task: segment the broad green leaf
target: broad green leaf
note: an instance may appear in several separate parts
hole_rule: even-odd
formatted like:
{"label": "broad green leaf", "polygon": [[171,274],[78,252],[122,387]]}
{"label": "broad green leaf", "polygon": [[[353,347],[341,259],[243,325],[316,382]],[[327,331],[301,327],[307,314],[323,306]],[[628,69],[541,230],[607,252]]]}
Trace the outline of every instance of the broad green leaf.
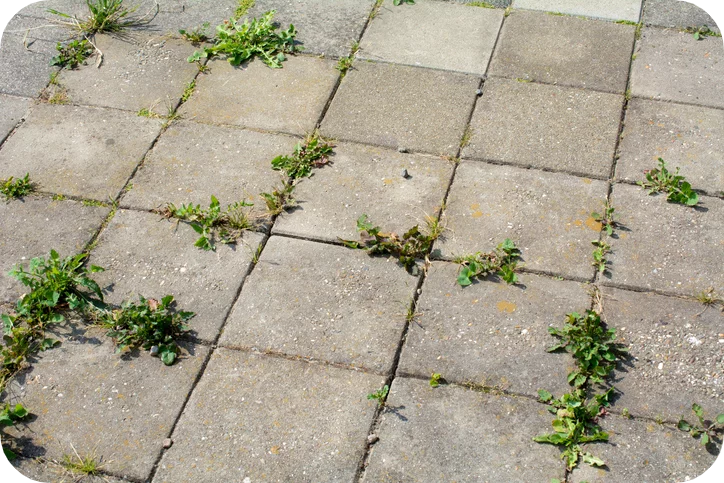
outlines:
{"label": "broad green leaf", "polygon": [[701,437],[701,443],[702,445],[706,445],[710,442],[710,438],[708,434],[709,433],[704,432]]}
{"label": "broad green leaf", "polygon": [[551,393],[543,389],[539,389],[538,392],[539,400],[543,402],[547,402],[551,400],[553,397]]}
{"label": "broad green leaf", "polygon": [[692,428],[690,424],[686,421],[682,419],[678,422],[677,427],[678,429],[684,431],[690,431]]}
{"label": "broad green leaf", "polygon": [[716,418],[716,422],[719,424],[724,424],[724,412],[723,414],[719,414]]}

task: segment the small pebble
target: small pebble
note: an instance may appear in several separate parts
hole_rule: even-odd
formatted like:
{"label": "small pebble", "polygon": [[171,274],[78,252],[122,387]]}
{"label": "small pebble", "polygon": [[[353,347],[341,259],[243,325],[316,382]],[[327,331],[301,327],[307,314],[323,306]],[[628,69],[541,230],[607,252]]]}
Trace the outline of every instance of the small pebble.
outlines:
{"label": "small pebble", "polygon": [[163,443],[163,448],[166,449],[170,448],[173,444],[173,442],[170,438],[166,438]]}
{"label": "small pebble", "polygon": [[408,152],[407,148],[403,147],[404,146],[399,146],[398,148],[398,152],[402,153],[406,153]]}
{"label": "small pebble", "polygon": [[478,96],[482,96],[483,92],[481,89],[477,89],[476,91],[476,95]]}
{"label": "small pebble", "polygon": [[409,174],[407,170],[405,169],[403,169],[401,175],[402,177],[406,179],[409,178]]}
{"label": "small pebble", "polygon": [[154,356],[158,356],[159,352],[159,347],[155,345],[150,348],[150,355],[156,357]]}
{"label": "small pebble", "polygon": [[367,439],[367,440],[369,444],[373,444],[377,442],[379,439],[379,437],[375,434],[370,434]]}

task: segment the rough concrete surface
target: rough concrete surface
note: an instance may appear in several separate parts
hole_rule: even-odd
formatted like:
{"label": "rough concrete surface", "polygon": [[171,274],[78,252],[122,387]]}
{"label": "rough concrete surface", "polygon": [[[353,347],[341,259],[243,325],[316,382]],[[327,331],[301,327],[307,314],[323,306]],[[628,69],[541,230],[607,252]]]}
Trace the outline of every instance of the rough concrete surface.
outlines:
{"label": "rough concrete surface", "polygon": [[705,25],[712,29],[719,31],[714,21],[708,13],[692,3],[686,1],[676,0],[646,0],[646,6],[644,13],[643,22],[647,25],[653,25],[667,27],[699,27]]}
{"label": "rough concrete surface", "polygon": [[592,2],[588,0],[513,0],[513,8],[540,10],[559,13],[614,20],[625,20],[635,22],[639,22],[642,0],[608,0],[604,2]]}
{"label": "rough concrete surface", "polygon": [[14,96],[0,95],[0,142],[4,141],[11,132],[26,116],[28,109],[31,104],[31,100],[27,98],[15,97]]}
{"label": "rough concrete surface", "polygon": [[23,37],[10,34],[3,34],[0,44],[0,93],[28,97],[37,97],[41,91],[47,86],[51,72],[58,70],[48,64],[57,53],[55,43],[39,40],[31,40],[25,48]]}

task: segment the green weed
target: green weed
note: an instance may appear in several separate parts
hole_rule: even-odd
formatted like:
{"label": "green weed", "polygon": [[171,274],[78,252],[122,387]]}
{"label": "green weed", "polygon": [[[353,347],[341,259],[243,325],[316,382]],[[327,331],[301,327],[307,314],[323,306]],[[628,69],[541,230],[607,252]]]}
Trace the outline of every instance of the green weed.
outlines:
{"label": "green weed", "polygon": [[52,200],[57,201],[62,201],[66,200],[66,196],[62,194],[55,194],[52,196]]}
{"label": "green weed", "polygon": [[638,25],[638,23],[633,21],[627,20],[619,20],[615,22],[616,24],[629,25],[634,26]]}
{"label": "green weed", "polygon": [[685,180],[684,176],[679,175],[679,167],[672,175],[667,169],[664,160],[658,157],[659,167],[644,172],[647,181],[639,182],[638,185],[649,190],[649,194],[664,192],[668,193],[667,198],[669,202],[677,203],[689,206],[695,206],[698,202],[698,197],[697,193],[693,191],[690,184]]}
{"label": "green weed", "polygon": [[271,161],[272,169],[284,171],[289,178],[296,179],[311,176],[313,168],[317,168],[326,165],[329,161],[329,157],[333,151],[334,144],[320,136],[317,131],[307,136],[304,144],[299,143],[295,146],[294,153],[290,156],[282,155],[278,156]]}
{"label": "green weed", "polygon": [[[93,35],[97,33],[110,32],[119,32],[130,27],[142,25],[149,22],[152,10],[142,18],[135,19],[131,19],[130,15],[136,11],[138,7],[125,8],[123,4],[123,0],[85,0],[89,10],[89,16],[85,19],[78,19],[77,17],[66,14],[53,9],[47,11],[64,19],[60,23],[68,25],[82,32],[87,35]],[[153,16],[158,12],[158,4],[156,4]]]}
{"label": "green weed", "polygon": [[456,257],[454,261],[462,266],[458,276],[457,281],[459,285],[464,287],[472,284],[473,278],[483,278],[493,274],[496,274],[508,284],[514,284],[518,282],[518,278],[515,271],[520,252],[513,241],[505,238],[504,242],[500,243],[493,252],[486,253],[478,252],[474,254]]}
{"label": "green weed", "polygon": [[376,391],[367,395],[367,400],[376,400],[379,406],[384,405],[385,399],[389,392],[389,386],[385,385],[383,388]]}
{"label": "green weed", "polygon": [[344,77],[353,64],[354,59],[356,55],[359,50],[359,44],[357,41],[353,41],[351,52],[348,56],[339,58],[336,69],[341,72],[341,76]]}
{"label": "green weed", "polygon": [[614,213],[616,209],[612,206],[608,200],[605,202],[603,214],[596,212],[592,212],[591,217],[602,225],[602,227],[608,236],[613,236],[614,229],[617,225]]}
{"label": "green weed", "polygon": [[[2,434],[2,428],[14,426],[16,424],[30,417],[30,414],[26,408],[21,404],[16,404],[13,408],[7,402],[4,407],[0,412],[0,434]],[[17,455],[12,448],[12,440],[3,434],[2,439],[3,443],[2,448],[6,458],[10,461],[16,460]]]}
{"label": "green weed", "polygon": [[65,469],[73,474],[78,474],[88,476],[98,476],[102,468],[102,467],[95,454],[86,455],[85,457],[81,457],[73,447],[75,458],[70,455],[64,454],[61,462],[60,463]]}
{"label": "green weed", "polygon": [[181,98],[181,102],[184,103],[190,98],[194,91],[196,86],[196,80],[191,80],[193,81],[189,82],[185,88]]}
{"label": "green weed", "polygon": [[94,200],[82,200],[81,202],[83,206],[101,207],[105,206],[105,203],[100,201]]}
{"label": "green weed", "polygon": [[724,434],[724,413],[717,415],[714,421],[705,420],[702,407],[696,403],[692,405],[692,411],[697,417],[699,424],[692,424],[681,418],[677,425],[678,429],[689,432],[692,437],[700,439],[701,444],[705,446],[711,444],[713,445],[718,438],[721,443],[721,437],[716,435]]}
{"label": "green weed", "polygon": [[611,246],[605,242],[597,240],[593,240],[591,243],[595,248],[593,252],[593,260],[592,265],[597,268],[598,272],[603,274],[607,269],[608,260],[606,259],[606,255],[610,252]]}
{"label": "green weed", "polygon": [[12,176],[7,179],[0,180],[0,191],[4,196],[6,201],[23,197],[34,191],[34,185],[30,180],[28,172],[24,177],[16,179]]}
{"label": "green weed", "polygon": [[430,379],[429,384],[432,388],[436,388],[440,386],[441,382],[443,381],[442,376],[440,373],[433,373]]}
{"label": "green weed", "polygon": [[183,38],[188,41],[195,45],[205,42],[210,39],[208,38],[207,31],[210,25],[207,21],[199,27],[198,26],[191,30],[180,29],[179,32]]}
{"label": "green weed", "polygon": [[472,137],[472,130],[470,126],[467,126],[464,132],[460,142],[460,148],[464,148],[469,145],[470,141]]}
{"label": "green weed", "polygon": [[709,287],[709,288],[703,291],[696,296],[697,300],[701,303],[708,307],[709,306],[717,305],[718,304],[724,306],[724,299],[716,294],[713,287]]}
{"label": "green weed", "polygon": [[415,4],[415,0],[393,0],[393,5],[398,6],[402,4]]}
{"label": "green weed", "polygon": [[483,1],[474,1],[476,2],[470,2],[465,4],[468,6],[480,7],[485,8],[492,9],[496,8],[496,6],[490,3]]}
{"label": "green weed", "polygon": [[75,69],[81,64],[85,64],[87,58],[91,56],[95,50],[93,46],[85,39],[80,40],[74,40],[64,45],[57,43],[56,48],[58,55],[52,58],[50,62],[51,66],[65,67],[71,69]]}
{"label": "green weed", "polygon": [[267,207],[267,211],[270,216],[275,216],[296,205],[296,201],[293,196],[293,192],[296,184],[295,180],[288,178],[282,180],[282,185],[279,187],[274,187],[271,193],[267,192],[260,193],[260,195],[264,200]]}
{"label": "green weed", "polygon": [[248,10],[254,6],[256,0],[239,0],[238,5],[234,13],[234,18],[238,20],[239,19],[246,14]]}
{"label": "green weed", "polygon": [[721,37],[721,34],[711,30],[708,26],[704,25],[700,27],[688,27],[684,30],[688,33],[692,34],[695,40],[702,40],[708,36]]}

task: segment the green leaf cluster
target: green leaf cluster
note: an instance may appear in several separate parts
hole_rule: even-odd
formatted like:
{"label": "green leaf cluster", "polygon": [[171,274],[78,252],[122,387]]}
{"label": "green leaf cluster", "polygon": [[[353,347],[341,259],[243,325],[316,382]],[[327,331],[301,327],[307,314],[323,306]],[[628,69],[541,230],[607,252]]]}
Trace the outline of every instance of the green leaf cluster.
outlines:
{"label": "green leaf cluster", "polygon": [[26,173],[25,177],[16,179],[12,176],[7,179],[0,180],[0,193],[2,193],[7,201],[14,199],[21,198],[35,190],[32,183],[29,178],[29,173]]}
{"label": "green leaf cluster", "polygon": [[464,287],[470,285],[474,278],[483,278],[493,274],[496,274],[508,284],[514,284],[518,282],[518,278],[515,271],[520,252],[513,241],[505,238],[504,242],[500,243],[494,251],[487,253],[477,252],[477,253],[456,258],[454,261],[462,266],[457,279],[458,284]]}
{"label": "green leaf cluster", "polygon": [[287,209],[296,205],[296,201],[293,196],[293,192],[296,185],[295,180],[288,178],[282,180],[282,185],[279,187],[274,187],[271,192],[263,192],[259,194],[264,200],[267,207],[268,214],[272,216],[278,215]]}
{"label": "green leaf cluster", "polygon": [[381,407],[384,403],[387,396],[389,392],[389,386],[385,384],[383,388],[376,391],[367,395],[367,400],[376,400]]}
{"label": "green leaf cluster", "polygon": [[84,64],[87,58],[91,56],[95,49],[85,38],[81,40],[74,40],[64,45],[57,43],[56,48],[58,55],[53,57],[50,62],[51,67],[52,66],[66,67],[72,69],[76,69],[80,64]]}
{"label": "green leaf cluster", "polygon": [[207,34],[207,31],[210,25],[207,21],[200,26],[198,26],[190,30],[180,29],[179,32],[184,39],[194,44],[199,44],[210,39]]}
{"label": "green leaf cluster", "polygon": [[667,192],[667,201],[694,207],[699,202],[698,194],[692,190],[690,183],[686,182],[684,176],[678,174],[680,167],[676,168],[675,172],[672,175],[667,168],[663,159],[658,157],[659,167],[644,172],[647,181],[637,183],[642,187],[649,190],[649,194],[660,192]]}
{"label": "green leaf cluster", "polygon": [[398,6],[402,4],[415,4],[415,0],[393,0],[393,4],[396,6]]}
{"label": "green leaf cluster", "polygon": [[602,227],[608,236],[612,236],[614,229],[617,225],[614,214],[615,208],[611,206],[609,201],[606,201],[603,214],[599,214],[598,212],[592,212],[591,217],[602,225]]}
{"label": "green leaf cluster", "polygon": [[299,143],[295,146],[294,152],[291,156],[283,155],[278,156],[271,161],[272,169],[279,171],[284,171],[289,178],[296,179],[311,176],[313,168],[318,168],[325,165],[329,162],[329,156],[332,154],[334,145],[316,132],[306,138],[305,144]]}
{"label": "green leaf cluster", "polygon": [[[0,429],[12,426],[19,422],[28,418],[30,414],[26,408],[21,404],[16,404],[13,408],[10,404],[6,403],[4,407],[0,412]],[[6,438],[3,436],[3,451],[7,459],[11,461],[17,458],[16,454],[10,447],[10,445],[6,444]]]}
{"label": "green leaf cluster", "polygon": [[442,376],[440,373],[433,373],[429,381],[429,385],[433,388],[435,388],[439,387],[442,381],[443,381]]}
{"label": "green leaf cluster", "polygon": [[606,271],[608,262],[605,256],[610,252],[611,246],[605,242],[597,240],[593,240],[591,243],[596,247],[593,252],[593,260],[592,265],[598,269],[599,273],[603,273]]}
{"label": "green leaf cluster", "polygon": [[724,433],[724,413],[717,415],[714,421],[709,421],[705,420],[702,407],[695,403],[692,406],[692,411],[697,417],[699,424],[695,424],[689,423],[682,417],[678,423],[677,428],[683,431],[689,432],[693,438],[700,438],[701,444],[705,446],[713,443],[717,433]]}

